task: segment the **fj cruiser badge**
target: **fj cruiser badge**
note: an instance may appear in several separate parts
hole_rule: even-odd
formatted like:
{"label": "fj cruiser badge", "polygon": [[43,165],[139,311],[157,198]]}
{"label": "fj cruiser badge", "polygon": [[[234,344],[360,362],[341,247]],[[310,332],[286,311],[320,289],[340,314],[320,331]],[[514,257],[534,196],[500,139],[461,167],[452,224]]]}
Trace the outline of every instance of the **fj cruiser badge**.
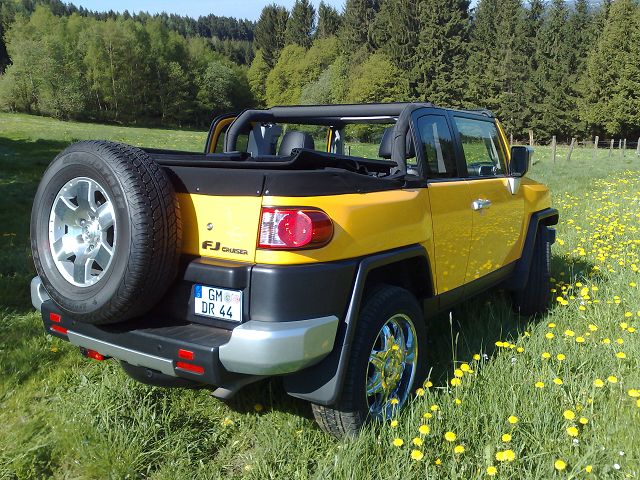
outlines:
{"label": "fj cruiser badge", "polygon": [[202,243],[202,249],[214,251],[221,251],[225,253],[228,253],[242,255],[248,255],[248,251],[245,249],[240,249],[223,246],[221,246],[220,242],[214,242],[207,240]]}

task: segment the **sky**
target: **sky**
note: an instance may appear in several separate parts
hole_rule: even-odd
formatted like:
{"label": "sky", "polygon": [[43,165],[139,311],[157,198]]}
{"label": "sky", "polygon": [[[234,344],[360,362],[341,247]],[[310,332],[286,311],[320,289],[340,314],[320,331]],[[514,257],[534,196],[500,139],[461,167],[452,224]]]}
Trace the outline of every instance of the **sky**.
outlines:
{"label": "sky", "polygon": [[[147,11],[151,13],[159,13],[163,11],[184,15],[196,18],[203,15],[214,14],[220,16],[227,16],[252,20],[257,20],[263,7],[274,2],[273,0],[145,0],[70,0],[73,4],[97,11],[107,11],[112,10],[121,12],[128,9],[130,13],[141,11]],[[345,0],[323,0],[328,4],[332,5],[341,11]],[[274,0],[277,4],[285,6],[290,9],[295,0]],[[317,9],[320,0],[311,0]]]}

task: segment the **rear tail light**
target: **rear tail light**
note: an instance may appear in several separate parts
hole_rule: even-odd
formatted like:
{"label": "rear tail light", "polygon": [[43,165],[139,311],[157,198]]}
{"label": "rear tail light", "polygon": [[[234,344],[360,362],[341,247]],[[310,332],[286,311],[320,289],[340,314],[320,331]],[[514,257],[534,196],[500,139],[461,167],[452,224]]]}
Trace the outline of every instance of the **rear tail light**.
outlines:
{"label": "rear tail light", "polygon": [[50,328],[50,330],[60,334],[67,335],[68,330],[65,328],[58,325],[51,325]]}
{"label": "rear tail light", "polygon": [[185,362],[178,361],[177,363],[176,361],[176,369],[186,371],[197,374],[204,374],[204,367],[197,365],[192,364]]}
{"label": "rear tail light", "polygon": [[262,211],[258,247],[265,249],[289,249],[316,248],[326,245],[331,239],[333,235],[333,223],[327,214],[321,210],[308,208],[285,208],[263,207]]}

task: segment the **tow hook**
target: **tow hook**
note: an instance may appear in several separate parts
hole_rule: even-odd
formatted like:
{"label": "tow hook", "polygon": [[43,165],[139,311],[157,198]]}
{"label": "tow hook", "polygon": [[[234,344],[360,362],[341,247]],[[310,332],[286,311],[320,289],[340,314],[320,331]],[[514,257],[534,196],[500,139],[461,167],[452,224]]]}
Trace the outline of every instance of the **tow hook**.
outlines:
{"label": "tow hook", "polygon": [[110,358],[110,357],[103,355],[96,351],[95,350],[87,349],[83,347],[79,347],[80,352],[84,357],[89,358],[100,361]]}

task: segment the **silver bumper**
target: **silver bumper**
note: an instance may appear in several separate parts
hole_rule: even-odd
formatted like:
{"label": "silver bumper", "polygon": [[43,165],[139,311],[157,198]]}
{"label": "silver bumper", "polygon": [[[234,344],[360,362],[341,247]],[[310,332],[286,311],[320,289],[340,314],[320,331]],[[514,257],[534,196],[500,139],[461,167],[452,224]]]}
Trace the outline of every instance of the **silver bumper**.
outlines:
{"label": "silver bumper", "polygon": [[234,328],[230,341],[219,348],[219,359],[226,369],[233,372],[255,375],[269,375],[289,373],[300,370],[318,361],[329,353],[333,348],[338,325],[338,318],[333,316],[303,320],[277,323],[271,322],[250,321]]}
{"label": "silver bumper", "polygon": [[43,286],[39,276],[37,276],[32,279],[30,286],[32,304],[36,310],[41,311],[41,304],[50,299],[49,295],[48,295]]}

